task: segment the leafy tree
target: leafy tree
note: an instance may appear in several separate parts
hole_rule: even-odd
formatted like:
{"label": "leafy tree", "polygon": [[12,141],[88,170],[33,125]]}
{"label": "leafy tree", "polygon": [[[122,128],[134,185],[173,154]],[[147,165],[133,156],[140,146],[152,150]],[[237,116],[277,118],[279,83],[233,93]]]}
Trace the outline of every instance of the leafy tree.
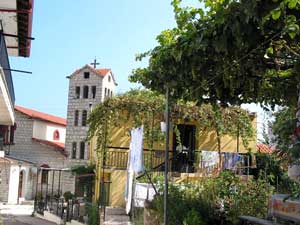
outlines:
{"label": "leafy tree", "polygon": [[300,150],[299,152],[300,144],[300,135],[295,133],[296,129],[296,125],[299,120],[300,119],[296,118],[295,111],[290,108],[286,107],[273,114],[275,115],[275,120],[271,125],[273,132],[275,136],[276,147],[276,151],[279,157],[283,160],[287,162],[294,163],[299,161],[300,155]]}
{"label": "leafy tree", "polygon": [[130,77],[131,82],[138,82],[148,88],[162,92],[167,84],[172,89],[173,97],[188,100],[197,100],[199,104],[205,102],[220,103],[225,105],[254,102],[272,105],[292,105],[296,102],[297,88],[299,81],[299,59],[300,55],[299,38],[300,0],[201,0],[205,5],[206,9],[188,7],[180,8],[181,0],[173,0],[172,3],[177,23],[175,28],[163,31],[157,36],[158,46],[147,52],[137,56],[137,61],[149,56],[149,65],[144,68],[138,68],[134,70]]}

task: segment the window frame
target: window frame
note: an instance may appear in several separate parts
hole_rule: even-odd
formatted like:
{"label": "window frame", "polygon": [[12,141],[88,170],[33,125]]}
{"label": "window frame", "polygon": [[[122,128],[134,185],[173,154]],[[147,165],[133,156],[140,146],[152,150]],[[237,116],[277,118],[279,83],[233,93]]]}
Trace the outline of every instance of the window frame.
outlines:
{"label": "window frame", "polygon": [[89,86],[85,85],[83,87],[83,97],[84,99],[88,99],[89,97]]}
{"label": "window frame", "polygon": [[77,155],[77,142],[72,142],[72,148],[71,157],[72,159],[76,159]]}
{"label": "window frame", "polygon": [[85,143],[86,142],[82,141],[80,143],[80,150],[79,154],[80,152],[79,159],[85,159]]}
{"label": "window frame", "polygon": [[53,133],[53,140],[57,140],[56,141],[60,140],[60,134],[59,130],[56,129]]}
{"label": "window frame", "polygon": [[85,79],[89,79],[90,77],[90,72],[86,71],[83,73],[84,80]]}
{"label": "window frame", "polygon": [[76,99],[80,99],[80,86],[76,86],[75,89],[75,97]]}
{"label": "window frame", "polygon": [[92,98],[95,99],[96,97],[96,86],[92,86],[91,89],[92,94]]}
{"label": "window frame", "polygon": [[74,115],[74,126],[78,126],[79,118],[79,110],[75,110]]}
{"label": "window frame", "polygon": [[81,124],[82,126],[86,126],[87,124],[87,110],[83,110],[82,113],[82,119]]}

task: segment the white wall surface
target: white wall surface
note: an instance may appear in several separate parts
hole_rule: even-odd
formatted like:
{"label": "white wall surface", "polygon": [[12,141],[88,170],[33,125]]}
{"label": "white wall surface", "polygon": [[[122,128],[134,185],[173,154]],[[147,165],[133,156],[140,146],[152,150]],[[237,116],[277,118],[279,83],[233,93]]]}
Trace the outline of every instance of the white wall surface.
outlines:
{"label": "white wall surface", "polygon": [[[35,138],[49,141],[60,142],[64,143],[65,141],[66,127],[44,121],[34,120],[33,127],[33,138]],[[60,135],[60,139],[59,140],[55,140],[53,139],[53,135],[55,130],[58,130]]]}
{"label": "white wall surface", "polygon": [[[106,88],[113,92],[113,97],[115,94],[115,89],[116,85],[115,85],[111,72],[110,72],[103,78],[102,85],[103,83],[102,94],[102,98],[104,101],[105,97],[105,88]],[[109,80],[109,76],[110,78],[110,83]]]}
{"label": "white wall surface", "polygon": [[26,196],[26,192],[29,190],[26,190],[26,185],[28,177],[27,175],[29,171],[29,166],[20,166],[15,164],[11,164],[10,171],[9,189],[8,198],[8,204],[17,204],[18,200],[19,178],[20,171],[24,170],[25,173],[24,173],[22,189],[23,196]]}

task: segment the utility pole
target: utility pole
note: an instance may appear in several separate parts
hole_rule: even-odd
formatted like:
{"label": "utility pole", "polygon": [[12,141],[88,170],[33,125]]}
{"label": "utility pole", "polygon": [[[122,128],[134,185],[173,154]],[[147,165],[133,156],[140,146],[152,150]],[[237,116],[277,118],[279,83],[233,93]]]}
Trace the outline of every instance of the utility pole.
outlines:
{"label": "utility pole", "polygon": [[169,88],[167,85],[166,90],[166,107],[165,111],[166,129],[166,133],[165,152],[165,162],[164,181],[165,186],[164,191],[164,225],[167,225],[168,223],[168,170],[169,152],[169,134],[170,130],[169,107]]}

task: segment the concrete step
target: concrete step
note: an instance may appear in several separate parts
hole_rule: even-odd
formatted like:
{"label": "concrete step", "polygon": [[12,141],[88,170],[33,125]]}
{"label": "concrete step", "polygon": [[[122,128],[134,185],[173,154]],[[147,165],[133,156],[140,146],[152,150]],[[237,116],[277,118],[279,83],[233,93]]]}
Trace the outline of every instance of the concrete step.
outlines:
{"label": "concrete step", "polygon": [[[105,213],[106,211],[105,218],[104,224],[107,225],[131,225],[130,219],[128,215],[126,213],[124,208],[117,208],[107,207]],[[101,219],[103,222],[103,214],[102,212]]]}

